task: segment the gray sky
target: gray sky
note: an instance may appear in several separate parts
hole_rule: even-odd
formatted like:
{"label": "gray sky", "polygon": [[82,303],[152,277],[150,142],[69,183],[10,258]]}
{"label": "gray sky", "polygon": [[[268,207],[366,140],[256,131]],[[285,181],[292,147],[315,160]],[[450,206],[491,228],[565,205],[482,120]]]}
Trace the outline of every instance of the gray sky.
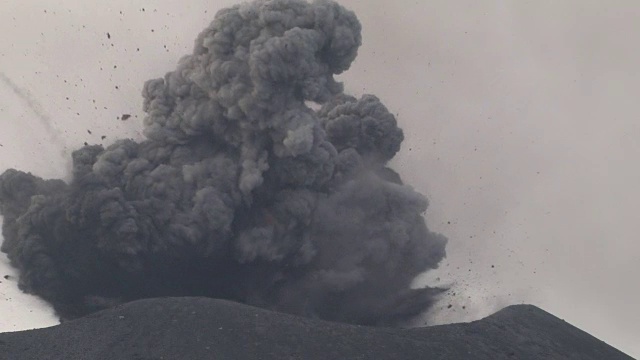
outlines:
{"label": "gray sky", "polygon": [[[630,354],[639,358],[640,289],[636,277],[640,272],[640,247],[635,236],[640,229],[639,145],[634,139],[640,135],[636,106],[640,75],[640,46],[633,36],[639,33],[640,2],[632,1],[541,0],[537,1],[414,1],[344,0],[340,3],[355,11],[363,25],[363,45],[351,70],[340,77],[352,94],[375,93],[397,117],[407,136],[401,152],[392,163],[408,183],[428,196],[431,206],[426,218],[431,227],[449,237],[448,256],[441,268],[418,282],[453,284],[452,293],[429,316],[437,323],[474,320],[511,303],[533,303]],[[0,169],[14,167],[46,177],[66,177],[69,151],[86,141],[107,144],[116,137],[140,137],[141,89],[145,79],[164,76],[191,47],[196,35],[207,25],[217,10],[236,1],[189,1],[190,5],[167,1],[3,0],[0,9],[0,101]],[[55,324],[55,320],[41,302],[18,293],[14,278],[0,280],[0,332]],[[14,274],[2,257],[0,274]],[[125,112],[135,116],[126,122],[116,119]]]}

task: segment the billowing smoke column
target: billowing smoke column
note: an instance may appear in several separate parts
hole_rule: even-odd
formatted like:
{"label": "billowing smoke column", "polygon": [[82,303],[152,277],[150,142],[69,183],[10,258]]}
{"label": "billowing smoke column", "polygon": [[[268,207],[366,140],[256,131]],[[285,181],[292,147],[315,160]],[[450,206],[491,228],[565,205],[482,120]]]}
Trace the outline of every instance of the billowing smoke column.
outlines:
{"label": "billowing smoke column", "polygon": [[[69,185],[60,180],[46,180],[10,168],[0,176],[0,202],[4,220],[2,249],[20,272],[20,288],[50,301],[62,319],[70,319],[134,299],[161,296],[206,296],[224,298],[281,311],[330,320],[373,325],[396,325],[426,310],[435,300],[440,288],[410,289],[410,284],[417,274],[436,267],[445,254],[445,237],[428,231],[423,216],[428,200],[401,182],[399,175],[385,165],[399,149],[404,136],[395,119],[374,95],[352,98],[332,76],[348,69],[361,42],[360,24],[353,13],[330,1],[274,0],[247,3],[220,11],[210,26],[198,36],[193,54],[182,58],[176,70],[161,79],[150,80],[144,85],[145,141],[120,140],[107,147],[86,146],[73,153],[73,177]],[[309,101],[322,105],[313,111]]]}

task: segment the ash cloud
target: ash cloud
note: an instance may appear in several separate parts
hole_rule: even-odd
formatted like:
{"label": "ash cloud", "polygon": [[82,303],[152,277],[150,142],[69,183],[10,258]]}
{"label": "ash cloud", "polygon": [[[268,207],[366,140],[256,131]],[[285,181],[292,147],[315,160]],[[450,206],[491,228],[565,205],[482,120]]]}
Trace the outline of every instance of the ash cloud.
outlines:
{"label": "ash cloud", "polygon": [[[4,217],[2,249],[20,272],[19,287],[50,302],[63,321],[134,299],[161,296],[206,296],[229,299],[275,310],[336,321],[373,325],[398,325],[427,310],[442,290],[436,288],[410,289],[411,281],[420,273],[437,267],[445,253],[446,238],[427,229],[423,215],[429,205],[425,197],[403,184],[399,175],[385,165],[399,150],[404,136],[394,117],[373,94],[356,98],[343,93],[343,86],[332,77],[349,69],[361,42],[360,25],[354,13],[331,1],[273,0],[247,3],[219,11],[210,25],[197,37],[193,53],[181,59],[175,71],[144,83],[145,141],[120,140],[105,148],[92,144],[72,152],[73,176],[68,184],[60,180],[46,180],[11,168],[0,176],[0,209]],[[322,105],[316,111],[304,104],[310,101]]]}

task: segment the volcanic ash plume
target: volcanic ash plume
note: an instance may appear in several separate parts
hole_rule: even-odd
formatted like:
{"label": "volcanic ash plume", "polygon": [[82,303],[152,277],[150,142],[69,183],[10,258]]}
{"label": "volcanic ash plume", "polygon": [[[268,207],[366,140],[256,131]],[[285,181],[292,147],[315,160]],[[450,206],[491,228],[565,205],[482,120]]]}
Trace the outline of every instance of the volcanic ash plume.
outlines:
{"label": "volcanic ash plume", "polygon": [[[0,176],[0,203],[4,220],[2,249],[20,272],[20,288],[50,302],[62,319],[70,319],[134,299],[161,296],[207,296],[234,300],[289,313],[360,324],[385,325],[399,324],[428,309],[441,289],[410,289],[410,284],[417,274],[436,267],[445,254],[445,237],[428,231],[423,216],[428,200],[401,182],[399,175],[385,165],[399,149],[404,136],[394,117],[375,96],[367,95],[357,99],[343,93],[343,86],[332,77],[348,69],[361,42],[360,25],[354,13],[331,1],[274,0],[246,3],[218,12],[213,22],[197,38],[193,54],[182,58],[176,70],[159,79],[147,81],[143,89],[146,141],[119,140],[106,148],[92,144],[73,152],[73,177],[69,184],[59,180],[46,180],[10,168]],[[321,105],[313,111],[310,101]]]}

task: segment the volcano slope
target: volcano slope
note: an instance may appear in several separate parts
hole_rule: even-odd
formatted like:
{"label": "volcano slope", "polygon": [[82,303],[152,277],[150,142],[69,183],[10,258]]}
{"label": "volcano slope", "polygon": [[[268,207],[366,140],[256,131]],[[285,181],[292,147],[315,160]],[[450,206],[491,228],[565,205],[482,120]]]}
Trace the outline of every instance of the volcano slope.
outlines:
{"label": "volcano slope", "polygon": [[135,301],[48,328],[0,334],[0,358],[16,360],[50,359],[55,360],[96,359],[151,360],[166,359],[310,359],[535,359],[633,359],[623,353],[575,327],[532,305],[517,305],[508,307],[486,318],[474,322],[408,329],[377,328],[342,324],[305,318],[266,310],[228,301],[195,297],[157,298]]}

